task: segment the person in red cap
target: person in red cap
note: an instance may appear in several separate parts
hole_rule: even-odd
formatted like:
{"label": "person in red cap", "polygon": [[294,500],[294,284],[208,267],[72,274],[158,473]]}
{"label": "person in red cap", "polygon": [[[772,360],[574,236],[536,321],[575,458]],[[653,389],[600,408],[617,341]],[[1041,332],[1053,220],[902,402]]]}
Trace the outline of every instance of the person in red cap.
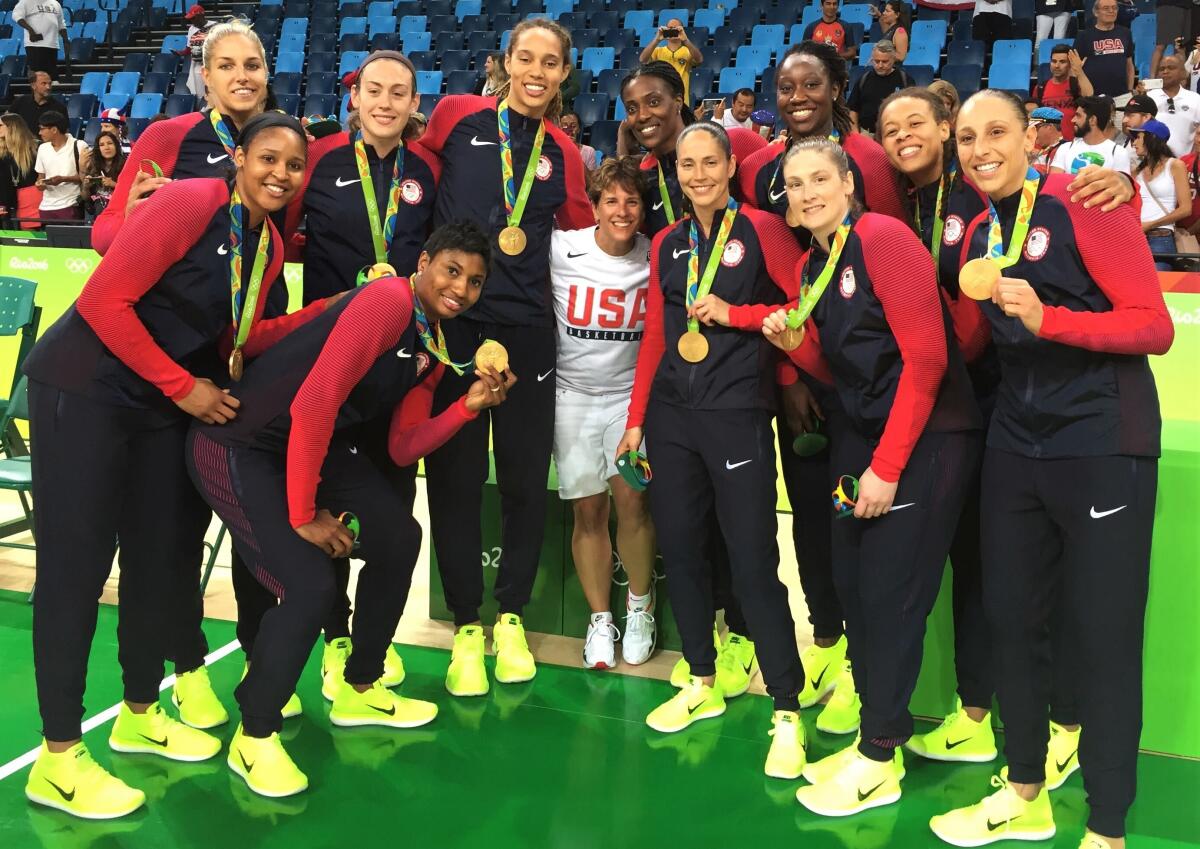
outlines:
{"label": "person in red cap", "polygon": [[201,72],[203,64],[202,59],[202,47],[210,24],[205,10],[200,4],[194,4],[188,10],[184,18],[189,24],[189,29],[187,35],[187,54],[191,62],[189,72],[188,87],[194,96],[201,97],[205,96],[205,86]]}

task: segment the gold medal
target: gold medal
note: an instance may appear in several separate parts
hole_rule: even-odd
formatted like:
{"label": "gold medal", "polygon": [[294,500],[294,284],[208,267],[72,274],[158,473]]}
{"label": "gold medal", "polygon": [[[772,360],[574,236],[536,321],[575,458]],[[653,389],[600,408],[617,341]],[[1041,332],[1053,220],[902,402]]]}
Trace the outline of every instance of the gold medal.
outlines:
{"label": "gold medal", "polygon": [[986,258],[978,258],[969,261],[960,269],[959,276],[960,291],[972,299],[980,301],[991,299],[994,288],[1001,278],[1001,269],[993,260]]}
{"label": "gold medal", "polygon": [[527,236],[521,228],[516,226],[508,226],[501,231],[498,238],[498,242],[501,249],[504,253],[510,256],[518,256],[525,250],[527,243]]}
{"label": "gold medal", "polygon": [[241,380],[244,370],[244,357],[241,348],[235,348],[230,357],[229,362],[229,372],[232,380],[236,382]]}
{"label": "gold medal", "polygon": [[505,373],[509,368],[509,354],[502,344],[494,340],[488,339],[478,349],[474,359],[476,368],[482,371],[490,367],[498,373]]}
{"label": "gold medal", "polygon": [[377,263],[367,268],[365,277],[368,282],[384,277],[393,277],[397,276],[396,271],[393,266],[387,263]]}
{"label": "gold medal", "polygon": [[677,344],[678,352],[683,359],[691,363],[698,363],[704,360],[709,352],[709,344],[704,336],[699,331],[686,331],[679,339]]}
{"label": "gold medal", "polygon": [[795,350],[802,344],[805,333],[804,326],[797,328],[787,328],[779,334],[779,342],[782,349],[789,352]]}

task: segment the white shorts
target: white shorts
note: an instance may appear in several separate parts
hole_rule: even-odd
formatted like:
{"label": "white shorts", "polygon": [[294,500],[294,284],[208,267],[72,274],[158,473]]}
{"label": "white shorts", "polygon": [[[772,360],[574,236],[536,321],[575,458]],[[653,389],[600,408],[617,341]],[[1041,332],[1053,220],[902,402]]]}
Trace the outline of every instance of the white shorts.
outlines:
{"label": "white shorts", "polygon": [[609,479],[619,474],[615,464],[617,448],[624,434],[630,398],[630,393],[591,395],[559,387],[556,391],[554,452],[560,499],[573,500],[608,492]]}

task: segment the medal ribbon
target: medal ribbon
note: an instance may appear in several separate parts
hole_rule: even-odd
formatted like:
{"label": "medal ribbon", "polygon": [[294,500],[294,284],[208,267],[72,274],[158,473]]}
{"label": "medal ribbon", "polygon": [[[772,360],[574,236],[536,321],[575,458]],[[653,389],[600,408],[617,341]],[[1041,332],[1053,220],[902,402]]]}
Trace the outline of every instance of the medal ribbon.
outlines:
{"label": "medal ribbon", "polygon": [[236,146],[234,142],[233,137],[220,112],[214,107],[210,112],[210,122],[219,140],[231,159],[233,158]]}
{"label": "medal ribbon", "polygon": [[829,254],[822,269],[815,282],[810,284],[808,265],[807,261],[803,269],[800,290],[801,298],[796,308],[789,310],[786,318],[787,327],[794,330],[800,328],[812,313],[831,279],[852,228],[852,223],[848,213],[846,217],[833,235]]}
{"label": "medal ribbon", "polygon": [[[685,306],[690,309],[696,300],[710,292],[738,210],[738,203],[731,197],[728,202],[726,210],[718,229],[716,238],[702,277],[699,273],[699,238],[697,225],[693,217],[689,225],[689,238],[690,250],[687,273],[687,287],[685,297]],[[699,320],[693,317],[687,321],[688,332],[699,332]]]}
{"label": "medal ribbon", "polygon": [[444,335],[439,323],[436,329],[436,338],[416,291],[415,279],[410,277],[409,281],[413,297],[414,320],[418,334],[428,352],[451,369],[458,375],[462,376],[471,365],[471,361],[460,364],[453,363],[448,354]]}
{"label": "medal ribbon", "polygon": [[542,149],[545,133],[545,125],[544,118],[539,124],[532,149],[525,171],[519,193],[515,190],[513,156],[512,152],[508,100],[498,103],[497,113],[502,175],[508,226],[519,227],[532,186]]}
{"label": "medal ribbon", "polygon": [[376,263],[385,263],[394,237],[401,193],[401,184],[404,167],[405,149],[402,141],[396,151],[395,160],[383,225],[382,226],[365,143],[360,132],[355,135],[354,146],[355,160],[363,193],[368,218],[370,225]]}
{"label": "medal ribbon", "polygon": [[232,321],[235,332],[234,350],[239,350],[244,346],[253,324],[266,266],[268,246],[271,237],[268,223],[264,217],[263,230],[259,239],[247,291],[244,296],[242,290],[243,216],[246,210],[235,188],[231,193],[229,210],[231,219],[230,240],[230,279],[232,310]]}
{"label": "medal ribbon", "polygon": [[993,261],[1003,270],[1017,263],[1030,227],[1031,218],[1038,190],[1040,174],[1030,166],[1023,185],[1011,239],[1008,249],[1004,251],[1002,231],[999,214],[994,204],[989,197],[988,206],[989,221],[987,258]]}
{"label": "medal ribbon", "polygon": [[[952,188],[957,176],[957,162],[950,169],[948,173],[943,175],[940,181],[934,212],[932,239],[930,246],[936,269],[938,265],[945,221],[943,213],[945,197]],[[915,224],[920,238],[925,239],[921,221],[920,204],[920,196],[919,191],[915,197]]]}
{"label": "medal ribbon", "polygon": [[[772,194],[777,180],[781,175],[781,171],[783,159],[783,153],[777,158],[775,168],[768,186],[768,196]],[[830,141],[840,145],[841,141],[840,133],[837,129],[833,129],[827,138]],[[787,147],[783,150],[786,154]]]}
{"label": "medal ribbon", "polygon": [[658,187],[664,210],[669,223],[673,225],[676,221],[676,217],[666,184],[664,172],[660,163],[657,164],[658,178]]}

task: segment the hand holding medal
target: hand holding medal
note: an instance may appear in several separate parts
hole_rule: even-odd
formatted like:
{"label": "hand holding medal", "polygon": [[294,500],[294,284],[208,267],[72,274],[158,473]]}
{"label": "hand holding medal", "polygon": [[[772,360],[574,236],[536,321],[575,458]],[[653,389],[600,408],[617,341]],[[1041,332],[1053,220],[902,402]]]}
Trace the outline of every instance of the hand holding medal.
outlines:
{"label": "hand holding medal", "polygon": [[1040,176],[1035,169],[1029,167],[1022,189],[1017,212],[1008,249],[1004,250],[1002,229],[999,214],[993,202],[988,200],[988,224],[987,257],[971,259],[961,267],[959,274],[959,286],[962,293],[975,300],[993,299],[996,287],[1000,284],[1003,270],[1015,265],[1019,258],[1029,232],[1032,213],[1036,200]]}

